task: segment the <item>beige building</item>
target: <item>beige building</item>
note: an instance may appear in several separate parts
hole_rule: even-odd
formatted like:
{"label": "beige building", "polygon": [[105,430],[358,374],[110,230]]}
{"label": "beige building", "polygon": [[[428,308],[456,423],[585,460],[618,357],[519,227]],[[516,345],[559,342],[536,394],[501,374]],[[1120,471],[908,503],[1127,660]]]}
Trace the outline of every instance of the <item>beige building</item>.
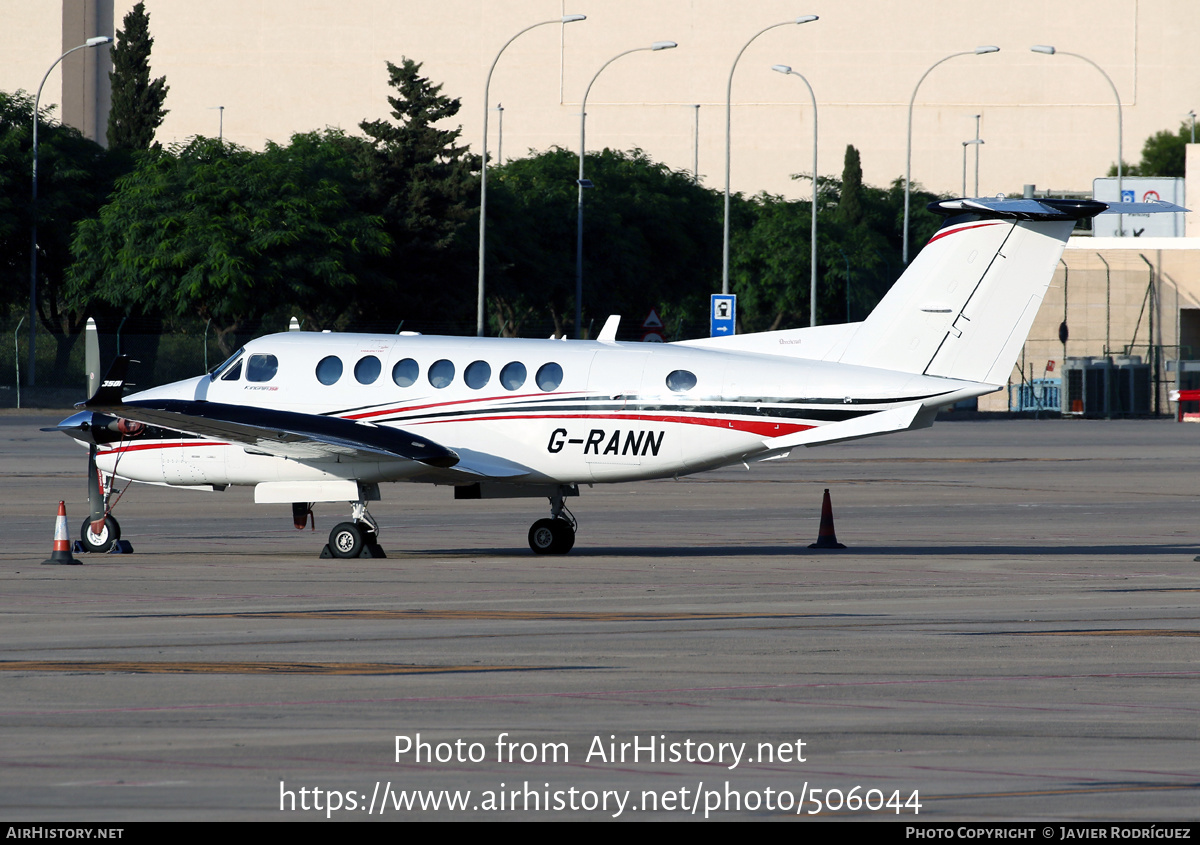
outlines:
{"label": "beige building", "polygon": [[[591,78],[613,55],[660,40],[675,40],[678,49],[625,55],[604,71],[589,96],[588,147],[643,148],[652,158],[689,171],[696,157],[704,184],[724,188],[725,93],[732,63],[745,42],[766,26],[814,13],[818,22],[776,27],[757,38],[742,55],[732,85],[732,188],[804,197],[808,189],[789,177],[810,167],[813,114],[803,83],[769,69],[787,63],[811,82],[819,104],[821,174],[840,175],[846,144],[860,148],[866,182],[882,186],[904,174],[908,104],[923,73],[944,57],[982,45],[999,46],[998,54],[959,56],[938,66],[921,82],[913,112],[912,179],[938,192],[961,189],[963,141],[974,138],[980,116],[980,193],[1017,192],[1028,182],[1042,189],[1085,191],[1117,158],[1117,108],[1113,92],[1100,71],[1076,57],[1030,53],[1031,44],[1046,44],[1085,56],[1106,72],[1121,97],[1126,160],[1136,161],[1146,136],[1184,121],[1200,88],[1200,4],[1192,0],[1093,0],[1087,4],[1018,0],[758,0],[751,4],[696,0],[444,0],[435,4],[381,0],[147,0],[153,38],[152,70],[171,85],[160,141],[171,144],[197,134],[216,135],[223,115],[225,138],[254,149],[297,132],[336,126],[354,132],[359,122],[387,114],[385,62],[414,57],[449,96],[461,97],[464,138],[477,150],[481,144],[484,81],[492,61],[508,39],[527,25],[578,11],[587,21],[538,27],[511,43],[498,63],[491,85],[492,116],[489,148],[508,157],[554,146],[577,148],[580,100]],[[111,34],[133,3],[128,0],[0,0],[0,90],[34,89],[56,56],[94,34]],[[107,102],[106,49],[76,53],[48,79],[42,102],[59,103],[67,120],[103,140]]]}

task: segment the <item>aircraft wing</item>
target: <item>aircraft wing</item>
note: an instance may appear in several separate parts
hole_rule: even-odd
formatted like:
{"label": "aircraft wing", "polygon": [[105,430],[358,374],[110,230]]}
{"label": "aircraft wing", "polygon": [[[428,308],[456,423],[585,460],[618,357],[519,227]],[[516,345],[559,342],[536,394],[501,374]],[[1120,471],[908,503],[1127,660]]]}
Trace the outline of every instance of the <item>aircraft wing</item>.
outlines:
{"label": "aircraft wing", "polygon": [[163,399],[124,401],[122,391],[128,359],[120,356],[115,362],[94,396],[81,406],[89,410],[100,411],[139,422],[199,436],[241,444],[249,450],[276,456],[305,460],[317,460],[334,458],[356,460],[410,460],[438,468],[454,467],[460,458],[453,450],[405,430],[335,417],[195,400]]}

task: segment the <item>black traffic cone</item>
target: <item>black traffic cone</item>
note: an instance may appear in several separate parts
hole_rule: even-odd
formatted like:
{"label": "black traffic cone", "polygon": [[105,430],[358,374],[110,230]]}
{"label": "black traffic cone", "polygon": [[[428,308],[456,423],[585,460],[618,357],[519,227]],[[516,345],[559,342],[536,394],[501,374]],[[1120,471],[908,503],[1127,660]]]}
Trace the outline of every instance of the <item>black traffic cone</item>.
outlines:
{"label": "black traffic cone", "polygon": [[843,549],[847,547],[838,542],[835,533],[830,494],[827,487],[824,491],[818,540],[809,546],[810,549]]}

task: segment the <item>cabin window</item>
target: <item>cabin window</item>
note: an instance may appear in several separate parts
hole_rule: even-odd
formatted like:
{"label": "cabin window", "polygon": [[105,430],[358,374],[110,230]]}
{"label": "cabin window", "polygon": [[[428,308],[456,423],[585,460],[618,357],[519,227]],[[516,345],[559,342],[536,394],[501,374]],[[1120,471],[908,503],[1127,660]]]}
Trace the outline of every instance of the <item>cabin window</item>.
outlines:
{"label": "cabin window", "polygon": [[669,390],[676,392],[683,392],[692,389],[697,383],[697,378],[692,372],[685,370],[676,370],[667,375],[666,380],[666,385]]}
{"label": "cabin window", "polygon": [[527,371],[525,366],[519,362],[510,362],[503,367],[500,373],[500,381],[504,388],[510,391],[514,391],[522,387],[526,380],[527,376]]}
{"label": "cabin window", "polygon": [[410,358],[406,358],[396,363],[393,368],[392,373],[392,378],[395,384],[400,387],[408,387],[415,383],[419,375],[419,366],[415,360]]}
{"label": "cabin window", "polygon": [[380,375],[382,366],[380,360],[376,356],[368,355],[360,359],[356,364],[354,370],[355,377],[358,382],[365,385],[374,383]]}
{"label": "cabin window", "polygon": [[316,375],[319,382],[325,385],[331,385],[337,382],[341,377],[343,370],[343,365],[340,359],[336,356],[327,356],[320,361],[316,367]]}
{"label": "cabin window", "polygon": [[442,359],[434,362],[429,368],[428,373],[428,378],[431,385],[435,388],[441,389],[450,385],[454,378],[455,372],[455,368],[453,363],[446,359]]}
{"label": "cabin window", "polygon": [[553,391],[560,385],[563,379],[563,371],[560,365],[553,362],[542,365],[536,373],[536,382],[539,388],[544,391]]}
{"label": "cabin window", "polygon": [[464,380],[470,388],[478,390],[487,385],[490,380],[491,374],[491,369],[489,364],[483,361],[474,361],[465,368],[464,375]]}
{"label": "cabin window", "polygon": [[235,381],[240,379],[242,368],[242,360],[240,359],[235,363],[221,376],[221,380],[226,381]]}
{"label": "cabin window", "polygon": [[247,380],[251,382],[267,382],[274,378],[278,370],[278,360],[275,355],[267,354],[256,354],[250,356],[247,362],[246,373]]}

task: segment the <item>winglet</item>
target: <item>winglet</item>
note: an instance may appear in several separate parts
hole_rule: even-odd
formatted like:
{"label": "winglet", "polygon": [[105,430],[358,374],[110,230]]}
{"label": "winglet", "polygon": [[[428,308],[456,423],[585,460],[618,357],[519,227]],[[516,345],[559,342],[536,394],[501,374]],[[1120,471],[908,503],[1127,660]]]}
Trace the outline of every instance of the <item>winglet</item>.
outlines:
{"label": "winglet", "polygon": [[88,400],[77,407],[92,408],[99,408],[112,407],[122,404],[124,396],[123,390],[128,370],[130,359],[128,355],[121,355],[116,358],[93,395]]}

